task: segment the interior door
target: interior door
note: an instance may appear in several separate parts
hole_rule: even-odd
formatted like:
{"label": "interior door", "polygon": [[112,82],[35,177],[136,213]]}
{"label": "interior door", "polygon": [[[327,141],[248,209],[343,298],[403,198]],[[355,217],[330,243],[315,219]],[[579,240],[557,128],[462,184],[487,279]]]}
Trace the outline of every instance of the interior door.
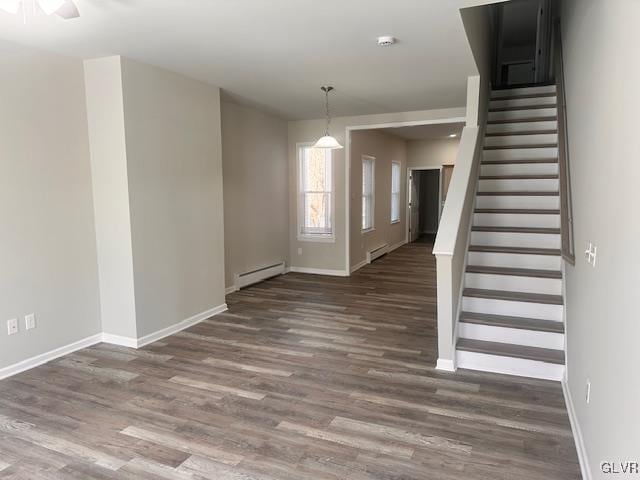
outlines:
{"label": "interior door", "polygon": [[419,225],[420,191],[419,172],[412,172],[410,176],[410,197],[409,201],[410,209],[410,224],[409,241],[412,242],[418,239],[419,233]]}

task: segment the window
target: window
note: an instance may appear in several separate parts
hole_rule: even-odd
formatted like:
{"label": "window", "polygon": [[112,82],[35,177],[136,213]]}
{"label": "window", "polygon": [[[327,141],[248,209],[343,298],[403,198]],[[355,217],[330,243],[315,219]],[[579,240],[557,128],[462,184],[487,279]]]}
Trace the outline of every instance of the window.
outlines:
{"label": "window", "polygon": [[374,222],[375,180],[375,157],[363,156],[362,161],[362,230],[367,231],[374,228]]}
{"label": "window", "polygon": [[331,150],[314,148],[310,146],[301,146],[299,151],[300,190],[299,211],[299,233],[302,238],[322,240],[333,240],[332,204],[332,159]]}
{"label": "window", "polygon": [[391,169],[391,223],[398,223],[400,220],[400,204],[401,176],[401,164],[398,162],[392,162]]}

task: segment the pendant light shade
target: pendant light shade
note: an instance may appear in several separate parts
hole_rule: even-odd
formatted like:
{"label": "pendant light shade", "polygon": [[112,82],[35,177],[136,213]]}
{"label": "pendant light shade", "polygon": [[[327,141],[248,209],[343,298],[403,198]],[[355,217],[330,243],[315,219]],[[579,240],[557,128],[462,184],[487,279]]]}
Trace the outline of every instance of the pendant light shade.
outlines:
{"label": "pendant light shade", "polygon": [[333,87],[329,86],[324,86],[320,88],[325,94],[326,127],[324,135],[314,144],[314,148],[329,149],[342,149],[343,147],[334,137],[330,135],[329,131],[330,121],[331,121],[329,107],[329,101],[328,96],[329,92],[333,90]]}

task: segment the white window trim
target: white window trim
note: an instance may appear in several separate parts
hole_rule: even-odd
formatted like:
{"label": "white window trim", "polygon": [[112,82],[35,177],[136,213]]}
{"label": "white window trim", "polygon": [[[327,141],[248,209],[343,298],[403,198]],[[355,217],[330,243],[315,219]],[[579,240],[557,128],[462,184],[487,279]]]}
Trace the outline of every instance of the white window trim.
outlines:
{"label": "white window trim", "polygon": [[398,196],[398,219],[396,220],[391,219],[390,224],[392,225],[397,224],[401,222],[401,201],[402,197],[401,192],[402,181],[401,176],[402,170],[401,166],[401,162],[397,161],[391,161],[391,191],[390,198],[391,216],[393,213],[393,194],[394,196],[393,187],[393,169],[394,165],[397,165],[399,178],[398,179],[399,184]]}
{"label": "white window trim", "polygon": [[[364,229],[361,228],[361,233],[364,234],[375,231],[375,206],[376,194],[375,181],[376,177],[375,173],[375,169],[376,157],[369,155],[362,155],[361,161],[361,165],[363,164],[365,159],[372,161],[372,174],[371,213],[371,217],[372,223],[371,227]],[[361,175],[362,179],[364,175],[364,168]],[[363,191],[361,194],[361,200],[364,195]]]}
{"label": "white window trim", "polygon": [[313,147],[314,142],[302,142],[296,144],[296,159],[297,181],[297,241],[323,243],[335,243],[335,177],[334,158],[332,153],[331,156],[331,193],[330,197],[331,207],[331,223],[332,233],[319,233],[315,234],[309,233],[303,233],[302,226],[304,221],[303,174],[301,166],[302,160],[301,152],[304,147]]}

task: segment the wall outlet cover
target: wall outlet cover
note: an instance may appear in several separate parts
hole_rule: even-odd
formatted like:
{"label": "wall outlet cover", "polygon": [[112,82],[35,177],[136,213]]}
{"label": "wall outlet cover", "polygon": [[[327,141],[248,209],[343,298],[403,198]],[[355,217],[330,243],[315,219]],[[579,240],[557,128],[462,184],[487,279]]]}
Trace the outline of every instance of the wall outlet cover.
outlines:
{"label": "wall outlet cover", "polygon": [[15,319],[11,319],[7,321],[7,327],[8,335],[13,335],[18,333],[19,332],[18,327],[18,320],[17,318]]}
{"label": "wall outlet cover", "polygon": [[25,326],[26,330],[36,329],[36,319],[35,314],[32,313],[25,316]]}

